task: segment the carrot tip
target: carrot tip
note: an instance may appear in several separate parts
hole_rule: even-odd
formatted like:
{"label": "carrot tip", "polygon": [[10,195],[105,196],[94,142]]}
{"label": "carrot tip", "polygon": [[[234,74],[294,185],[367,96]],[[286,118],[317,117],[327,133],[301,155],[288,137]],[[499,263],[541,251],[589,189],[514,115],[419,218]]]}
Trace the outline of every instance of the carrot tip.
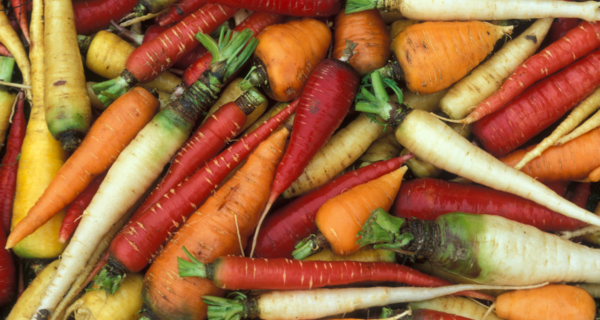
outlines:
{"label": "carrot tip", "polygon": [[440,116],[432,112],[430,112],[430,114],[439,119],[446,122],[457,123],[466,123],[467,119],[466,121],[467,118],[458,120],[451,119]]}

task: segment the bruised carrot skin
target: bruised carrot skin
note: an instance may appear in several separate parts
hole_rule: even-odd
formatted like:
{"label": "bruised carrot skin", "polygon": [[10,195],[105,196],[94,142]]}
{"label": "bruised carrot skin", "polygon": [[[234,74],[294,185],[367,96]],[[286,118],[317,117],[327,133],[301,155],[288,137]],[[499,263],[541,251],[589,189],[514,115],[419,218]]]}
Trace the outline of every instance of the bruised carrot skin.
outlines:
{"label": "bruised carrot skin", "polygon": [[266,218],[257,238],[255,253],[257,257],[268,258],[292,258],[292,253],[296,244],[303,239],[318,231],[315,220],[318,209],[328,200],[356,186],[378,178],[399,168],[404,162],[412,157],[411,155],[374,163],[370,165],[348,173],[337,178],[325,185],[293,201],[284,207],[271,214]]}
{"label": "bruised carrot skin", "polygon": [[107,28],[112,20],[118,21],[127,14],[132,11],[138,0],[80,0],[78,1],[73,1],[73,8],[77,33],[81,35],[90,35],[94,33]]}
{"label": "bruised carrot skin", "polygon": [[206,0],[182,0],[172,6],[169,11],[157,17],[157,23],[161,26],[167,26],[180,21],[188,15],[192,13],[197,10],[205,4],[206,4]]}
{"label": "bruised carrot skin", "polygon": [[592,93],[600,84],[600,52],[596,51],[589,54],[581,60],[570,65],[562,71],[547,78],[528,89],[500,110],[476,122],[472,127],[472,131],[480,140],[486,151],[497,157],[503,156],[517,148],[542,131],[556,121],[579,102]]}
{"label": "bruised carrot skin", "polygon": [[237,7],[254,11],[268,12],[290,16],[305,17],[328,17],[337,14],[341,9],[341,0],[273,0],[269,1],[263,0],[208,0],[209,3],[217,3],[234,7]]}
{"label": "bruised carrot skin", "polygon": [[512,194],[507,193],[476,185],[468,185],[427,178],[403,182],[400,191],[390,213],[403,218],[414,218],[426,220],[433,220],[444,214],[454,212],[462,212],[476,214],[498,215],[508,219],[532,226],[544,231],[572,230],[588,224],[552,211],[540,205]]}

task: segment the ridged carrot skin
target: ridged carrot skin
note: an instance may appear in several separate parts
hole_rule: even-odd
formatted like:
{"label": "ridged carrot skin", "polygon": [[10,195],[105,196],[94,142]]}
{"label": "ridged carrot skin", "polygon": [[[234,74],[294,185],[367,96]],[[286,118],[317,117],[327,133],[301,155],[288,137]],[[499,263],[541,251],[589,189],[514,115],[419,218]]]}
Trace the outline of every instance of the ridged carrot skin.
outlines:
{"label": "ridged carrot skin", "polygon": [[262,210],[267,202],[271,183],[274,176],[275,168],[284,151],[286,137],[290,134],[287,129],[283,128],[261,143],[241,170],[202,205],[186,222],[151,265],[146,274],[142,295],[145,304],[159,318],[164,320],[179,319],[206,319],[206,306],[201,299],[203,295],[220,295],[224,292],[213,284],[210,280],[195,278],[186,279],[178,277],[177,257],[187,257],[181,247],[185,246],[191,252],[203,263],[211,262],[220,256],[229,255],[239,255],[246,243],[246,239],[254,232]]}
{"label": "ridged carrot skin", "polygon": [[[195,49],[189,52],[174,64],[172,67],[176,69],[186,70],[190,66],[198,59],[208,53],[208,50],[202,45],[198,45]],[[143,39],[141,44],[148,42],[157,37],[163,32],[169,29],[168,27],[163,27],[155,24],[149,27],[144,34]],[[242,31],[243,29],[238,30]]]}
{"label": "ridged carrot skin", "polygon": [[579,61],[569,66],[562,71],[547,78],[526,90],[521,95],[497,112],[478,121],[472,126],[472,131],[480,140],[486,151],[497,157],[503,156],[517,148],[552,124],[568,111],[593,92],[596,87],[600,86],[600,52],[596,51],[588,55]]}
{"label": "ridged carrot skin", "polygon": [[533,202],[511,194],[476,185],[468,185],[427,178],[404,182],[390,213],[403,218],[414,218],[426,220],[433,220],[444,214],[454,212],[462,212],[476,214],[498,215],[508,219],[532,226],[544,231],[572,230],[587,225],[581,221],[561,215]]}
{"label": "ridged carrot skin", "polygon": [[110,255],[110,264],[114,267],[123,271],[132,272],[137,272],[145,268],[158,252],[161,247],[188,217],[210,194],[235,167],[245,159],[259,143],[270,135],[280,123],[292,114],[296,108],[297,102],[288,106],[281,112],[249,135],[243,138],[224,151],[189,178],[164,196],[154,206],[147,210],[136,219],[132,219],[112,241],[109,249]]}
{"label": "ridged carrot skin", "polygon": [[206,3],[206,0],[182,0],[175,4],[170,8],[168,12],[162,14],[156,19],[157,23],[161,26],[167,26],[180,21],[188,15],[199,9],[201,7]]}
{"label": "ridged carrot skin", "polygon": [[268,12],[290,16],[305,17],[328,17],[337,14],[341,9],[341,0],[272,0],[274,1],[260,0],[208,0],[209,3],[218,3],[224,5],[237,7],[254,11]]}
{"label": "ridged carrot skin", "polygon": [[378,178],[399,168],[409,157],[405,156],[375,163],[345,174],[333,180],[327,184],[293,201],[282,208],[268,215],[264,222],[258,235],[255,250],[255,256],[263,258],[292,258],[292,253],[296,244],[318,230],[315,221],[318,210],[326,201],[356,186]]}
{"label": "ridged carrot skin", "polygon": [[26,130],[26,122],[24,114],[24,105],[23,94],[20,94],[12,124],[6,148],[6,152],[0,168],[0,215],[2,224],[5,234],[10,233],[10,226],[13,203],[16,186],[19,158]]}
{"label": "ridged carrot skin", "polygon": [[[251,30],[256,37],[265,28],[271,25],[283,23],[286,16],[269,13],[259,12],[254,12],[240,24],[233,29],[233,31],[241,31],[247,28]],[[200,57],[187,68],[182,78],[186,85],[189,86],[200,78],[201,74],[209,67],[212,57],[211,53],[207,53],[201,57]]]}
{"label": "ridged carrot skin", "polygon": [[109,27],[111,20],[118,21],[133,10],[138,0],[80,0],[78,1],[73,1],[73,8],[77,33],[83,35],[89,35]]}

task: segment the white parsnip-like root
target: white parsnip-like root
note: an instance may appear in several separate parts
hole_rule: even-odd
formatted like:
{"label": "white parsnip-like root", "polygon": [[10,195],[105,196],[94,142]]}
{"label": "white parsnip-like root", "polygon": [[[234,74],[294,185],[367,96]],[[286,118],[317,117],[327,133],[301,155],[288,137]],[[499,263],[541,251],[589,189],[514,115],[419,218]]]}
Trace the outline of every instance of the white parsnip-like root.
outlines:
{"label": "white parsnip-like root", "polygon": [[438,92],[430,94],[420,94],[414,93],[408,90],[404,91],[404,104],[412,109],[418,109],[427,111],[432,112],[437,112],[440,108],[440,103],[443,97],[447,94],[449,89],[445,89]]}
{"label": "white parsnip-like root", "polygon": [[[476,320],[481,320],[487,311],[487,308],[473,301],[463,297],[453,296],[447,296],[429,300],[409,303],[409,307],[414,310],[423,309],[427,309],[456,315]],[[504,320],[498,317],[493,311],[484,319],[489,320]]]}
{"label": "white parsnip-like root", "polygon": [[386,130],[387,134],[373,142],[369,147],[358,160],[370,163],[398,157],[403,149],[402,145],[398,143],[393,133],[393,130]]}
{"label": "white parsnip-like root", "polygon": [[[572,116],[576,117],[574,125],[576,125],[592,113],[600,108],[600,88],[599,88],[576,108],[571,113],[567,119],[563,123],[570,119]],[[600,110],[574,130],[555,141],[553,146],[560,146],[593,130],[600,126]]]}
{"label": "white parsnip-like root", "polygon": [[589,284],[583,283],[585,284],[577,284],[576,287],[578,287],[586,291],[594,298],[600,298],[600,284]]}
{"label": "white parsnip-like root", "polygon": [[563,239],[568,240],[577,237],[592,234],[599,232],[600,232],[600,227],[594,226],[589,226],[581,228],[571,231],[562,231],[557,234]]}
{"label": "white parsnip-like root", "polygon": [[508,42],[496,53],[488,60],[477,67],[467,76],[455,84],[440,101],[440,107],[444,113],[453,119],[461,119],[467,116],[473,109],[499,89],[506,78],[510,76],[514,71],[518,67],[536,52],[546,35],[553,21],[551,18],[539,19],[520,35],[516,38]]}

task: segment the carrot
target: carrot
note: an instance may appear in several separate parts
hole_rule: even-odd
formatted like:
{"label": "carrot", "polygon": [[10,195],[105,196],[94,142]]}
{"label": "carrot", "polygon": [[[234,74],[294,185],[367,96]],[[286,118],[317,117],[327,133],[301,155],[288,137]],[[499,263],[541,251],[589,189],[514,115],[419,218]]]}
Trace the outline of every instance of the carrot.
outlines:
{"label": "carrot", "polygon": [[158,101],[148,92],[142,88],[135,88],[105,111],[95,123],[81,145],[60,169],[54,179],[34,206],[30,209],[25,218],[14,227],[7,244],[9,248],[13,246],[46,222],[75,199],[79,193],[83,192],[95,177],[107,170],[123,150],[135,137],[138,133],[152,118],[158,106]]}
{"label": "carrot", "polygon": [[[426,94],[434,93],[447,88],[465,76],[483,60],[493,49],[496,42],[506,34],[511,34],[513,26],[503,27],[477,21],[469,22],[428,22],[412,25],[406,28],[393,39],[391,49],[397,59],[378,70],[383,76],[397,80],[404,79],[410,91]],[[447,50],[443,48],[454,48]],[[443,52],[443,57],[439,55]]]}
{"label": "carrot", "polygon": [[35,278],[23,293],[21,297],[19,298],[6,319],[9,320],[29,320],[34,313],[35,307],[39,301],[44,289],[54,276],[59,260],[55,260],[49,264],[39,272]]}
{"label": "carrot", "polygon": [[99,98],[105,105],[109,105],[115,98],[126,92],[128,88],[138,83],[144,83],[155,79],[160,73],[169,68],[176,62],[201,43],[193,35],[198,34],[209,34],[234,15],[236,9],[219,5],[207,4],[168,30],[162,33],[156,38],[135,49],[128,58],[123,71],[119,77],[94,85],[93,88]]}
{"label": "carrot", "polygon": [[0,42],[0,54],[1,56],[10,57],[12,58],[13,57],[12,55],[4,45]]}
{"label": "carrot", "polygon": [[[474,300],[456,296],[447,296],[429,300],[409,303],[409,307],[414,310],[428,309],[461,316],[471,319],[483,319],[483,317],[486,313],[488,309],[480,304],[473,301]],[[506,320],[499,318],[494,312],[488,314],[485,319],[490,320]]]}
{"label": "carrot", "polygon": [[[554,142],[553,146],[557,146],[557,147],[561,146],[566,143],[585,134],[598,127],[598,123],[600,118],[600,113],[596,112],[593,116],[589,117],[586,121],[574,130]],[[585,108],[577,108],[577,110],[581,111],[577,113],[577,118],[583,111],[588,112],[587,108],[593,106],[587,103]],[[594,93],[592,96],[596,96]],[[598,106],[593,107],[597,108]]]}
{"label": "carrot", "polygon": [[[191,261],[178,257],[178,268],[180,277],[197,277],[210,280],[219,288],[230,290],[294,290],[309,289],[357,283],[367,281],[404,283],[411,286],[426,287],[436,287],[452,285],[451,283],[438,278],[426,275],[408,267],[392,263],[373,262],[335,261],[307,261],[291,260],[283,258],[265,259],[258,259],[232,256],[220,257],[210,263],[203,263],[198,260],[184,247],[183,249]],[[464,292],[463,294],[475,297],[481,297],[481,294],[474,292]]]}
{"label": "carrot", "polygon": [[356,252],[360,247],[356,242],[357,234],[372,211],[378,208],[390,208],[397,194],[407,167],[404,166],[379,178],[357,186],[329,200],[319,208],[315,222],[321,234],[314,237],[306,238],[299,243],[292,254],[295,259],[302,259],[322,248],[329,246],[335,254],[346,255]]}
{"label": "carrot", "polygon": [[134,0],[80,0],[73,2],[73,9],[77,34],[84,35],[90,35],[96,32],[98,32],[109,27],[111,20],[119,21],[121,19],[127,14],[132,11],[137,2]]}
{"label": "carrot", "polygon": [[182,0],[173,5],[168,11],[162,14],[156,18],[157,23],[161,26],[167,26],[180,21],[187,16],[202,7],[206,2],[206,0]]}
{"label": "carrot", "polygon": [[[24,48],[17,34],[11,25],[5,13],[4,7],[0,3],[0,43],[2,43],[14,57],[21,72],[23,77],[23,84],[28,86],[32,85],[31,72],[31,65]],[[26,96],[28,100],[32,100],[32,95],[31,90],[26,90]]]}
{"label": "carrot", "polygon": [[101,174],[94,178],[86,188],[72,201],[67,210],[60,229],[58,242],[65,243],[70,237],[79,224],[81,218],[84,211],[89,205],[93,197],[99,189],[100,185],[107,174]]}
{"label": "carrot", "polygon": [[394,136],[391,130],[386,135],[373,142],[365,152],[361,156],[358,160],[368,164],[376,162],[394,158],[399,156],[403,148],[397,141]]}
{"label": "carrot", "polygon": [[27,11],[25,6],[25,1],[21,0],[11,0],[11,5],[15,15],[19,23],[20,28],[25,38],[29,44],[31,43],[29,31],[29,27],[27,19]]}
{"label": "carrot", "polygon": [[351,65],[356,69],[361,76],[365,75],[376,69],[383,67],[386,63],[390,54],[390,38],[387,32],[385,24],[378,10],[370,10],[354,14],[346,15],[342,10],[336,17],[333,49],[332,56],[337,59],[341,57],[346,46],[346,39],[358,44],[355,52],[348,62]]}
{"label": "carrot", "polygon": [[563,285],[548,285],[543,287],[527,290],[519,290],[504,294],[499,296],[496,303],[496,310],[499,317],[509,320],[519,320],[540,319],[549,320],[572,319],[591,320],[595,319],[596,309],[596,305],[593,298],[585,290],[573,286]]}
{"label": "carrot", "polygon": [[310,0],[278,0],[270,1],[258,0],[208,0],[209,3],[215,3],[247,9],[253,11],[257,11],[268,12],[290,16],[307,17],[328,17],[337,14],[341,8],[341,1],[339,0],[318,1]]}
{"label": "carrot", "polygon": [[11,128],[10,134],[6,148],[6,153],[2,161],[0,169],[0,214],[3,228],[6,235],[10,232],[10,226],[13,203],[16,186],[19,158],[26,129],[26,122],[24,112],[24,103],[22,92],[19,96],[16,109]]}
{"label": "carrot", "polygon": [[569,2],[551,2],[532,0],[475,0],[459,1],[431,0],[425,5],[418,0],[349,0],[346,5],[346,13],[350,13],[377,8],[381,10],[396,12],[400,12],[404,17],[415,20],[498,20],[521,19],[550,18],[579,18],[590,21],[600,20],[600,15],[597,4],[589,1],[583,3]]}
{"label": "carrot", "polygon": [[[9,87],[0,84],[0,145],[4,145],[4,144],[8,130],[10,119],[16,99],[17,95],[9,90]],[[6,82],[11,82],[15,60],[12,58],[0,56],[0,80]]]}
{"label": "carrot", "polygon": [[476,106],[496,92],[501,87],[503,82],[507,78],[526,60],[535,53],[540,46],[546,35],[552,23],[553,19],[548,18],[538,20],[516,38],[508,42],[497,52],[489,59],[474,69],[471,74],[465,77],[454,85],[450,89],[440,102],[441,110],[452,119],[461,119],[468,115],[472,110]]}
{"label": "carrot", "polygon": [[[0,250],[0,306],[3,306],[12,300],[13,297],[16,290],[17,280],[15,266],[12,255],[9,251],[5,250]],[[6,232],[0,227],[0,246],[5,244],[6,238]]]}
{"label": "carrot", "polygon": [[587,225],[575,219],[568,218],[531,201],[503,192],[475,185],[466,185],[434,179],[418,179],[403,183],[393,207],[391,213],[399,217],[433,220],[444,214],[452,212],[463,212],[467,213],[497,215],[525,224],[533,226],[544,231],[572,230]]}
{"label": "carrot", "polygon": [[334,253],[329,249],[326,249],[310,256],[301,261],[346,261],[369,262],[396,262],[396,256],[394,252],[389,250],[367,248],[363,248],[353,254],[344,256],[338,255]]}
{"label": "carrot", "polygon": [[[397,20],[392,23],[389,30],[389,34],[391,39],[393,39],[403,30],[407,27],[414,24],[420,23],[419,21],[413,20]],[[383,11],[379,13],[383,14]]]}
{"label": "carrot", "polygon": [[478,106],[463,122],[470,123],[480,120],[485,116],[498,110],[519,95],[536,82],[564,68],[573,62],[585,56],[600,46],[600,24],[596,23],[581,22],[579,26],[568,32],[565,36],[530,58],[513,72],[511,76],[507,79],[499,90],[490,97],[483,101]]}
{"label": "carrot", "polygon": [[224,292],[212,284],[208,279],[185,279],[177,277],[177,257],[185,257],[185,252],[180,248],[185,245],[201,262],[208,263],[221,256],[231,254],[240,254],[247,239],[252,233],[257,224],[260,214],[268,199],[270,188],[275,172],[275,168],[282,156],[289,131],[284,128],[263,142],[249,158],[245,166],[201,206],[186,222],[161,252],[147,271],[142,296],[148,308],[141,319],[150,319],[155,316],[165,320],[174,319],[198,319],[206,317],[206,306],[201,299],[206,294],[219,295]]}
{"label": "carrot", "polygon": [[312,72],[316,67],[326,56],[331,40],[331,32],[325,24],[317,20],[311,19],[303,19],[299,21],[291,21],[286,23],[265,28],[258,37],[259,43],[254,54],[254,69],[240,85],[243,90],[247,90],[253,86],[261,86],[270,97],[277,101],[290,101],[299,97]]}
{"label": "carrot", "polygon": [[403,92],[403,100],[405,105],[412,109],[419,109],[431,112],[435,112],[440,110],[440,104],[443,97],[448,93],[449,89],[445,89],[438,92],[430,94],[419,94],[408,91]]}
{"label": "carrot", "polygon": [[177,1],[175,0],[139,0],[135,7],[135,11],[138,15],[142,15],[150,13],[155,14],[167,9]]}

